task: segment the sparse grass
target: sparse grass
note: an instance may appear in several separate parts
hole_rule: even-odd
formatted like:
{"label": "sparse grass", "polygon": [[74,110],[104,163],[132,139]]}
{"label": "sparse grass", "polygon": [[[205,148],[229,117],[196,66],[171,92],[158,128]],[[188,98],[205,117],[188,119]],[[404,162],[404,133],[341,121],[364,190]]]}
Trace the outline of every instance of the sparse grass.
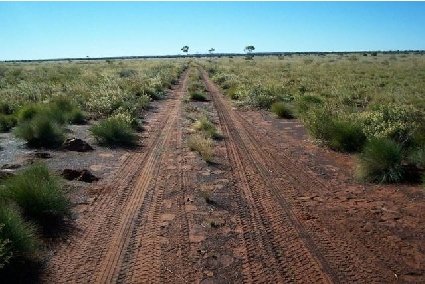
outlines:
{"label": "sparse grass", "polygon": [[191,78],[192,80],[189,85],[188,87],[188,91],[189,93],[196,92],[203,92],[205,91],[205,87],[201,81],[200,80],[199,76],[195,76]]}
{"label": "sparse grass", "polygon": [[119,76],[122,78],[126,78],[136,76],[138,74],[137,70],[131,69],[124,69],[119,72]]}
{"label": "sparse grass", "polygon": [[0,224],[0,271],[4,266],[8,264],[13,254],[10,248],[10,241],[7,237],[3,236],[2,232],[4,225],[5,224]]}
{"label": "sparse grass", "polygon": [[361,126],[351,121],[338,120],[334,120],[328,128],[330,132],[326,135],[329,135],[328,140],[328,145],[333,149],[337,151],[346,152],[356,152],[361,150],[366,141],[366,137],[362,130]]}
{"label": "sparse grass", "polygon": [[192,134],[188,139],[188,145],[190,149],[190,150],[198,152],[201,156],[206,162],[211,162],[213,157],[213,143],[211,139],[210,138],[206,138],[202,135],[198,134]]}
{"label": "sparse grass", "polygon": [[199,119],[195,121],[194,125],[194,129],[203,133],[204,133],[207,138],[218,139],[222,138],[221,137],[221,136],[214,124],[209,120],[207,116],[203,115]]}
{"label": "sparse grass", "polygon": [[61,188],[59,179],[51,174],[45,165],[39,164],[34,164],[18,174],[7,179],[3,184],[1,196],[16,203],[22,210],[24,216],[45,227],[49,226],[56,223],[65,217],[70,216],[70,202]]}
{"label": "sparse grass", "polygon": [[13,115],[0,114],[0,132],[8,132],[16,125],[17,121],[16,117]]}
{"label": "sparse grass", "polygon": [[[73,113],[68,107],[77,107],[89,117],[97,119],[106,117],[112,113],[121,106],[123,102],[134,101],[140,96],[145,95],[152,99],[158,99],[163,97],[167,88],[179,77],[186,65],[186,60],[151,60],[147,61],[133,60],[117,61],[112,64],[105,62],[58,63],[54,62],[34,64],[20,64],[16,66],[8,63],[2,64],[0,80],[0,113],[9,114],[28,105],[36,105],[57,104],[63,112]],[[71,123],[79,123],[80,119],[76,120],[71,119]],[[65,116],[65,120],[69,118]]]}
{"label": "sparse grass", "polygon": [[416,147],[410,151],[410,152],[408,155],[408,162],[412,164],[419,168],[424,169],[425,169],[425,145],[421,146],[423,147]]}
{"label": "sparse grass", "polygon": [[36,233],[35,227],[23,219],[17,207],[11,204],[1,201],[0,206],[0,239],[2,244],[1,247],[0,256],[4,259],[0,259],[0,272],[2,268],[7,268],[10,266],[14,266],[17,262],[21,262],[27,260],[34,260],[38,258],[40,243],[39,239]]}
{"label": "sparse grass", "polygon": [[95,137],[98,142],[102,145],[110,146],[131,147],[137,145],[137,136],[130,123],[118,117],[112,117],[102,121],[96,125],[91,128],[91,131]]}
{"label": "sparse grass", "polygon": [[380,139],[373,139],[366,144],[362,152],[359,156],[359,162],[358,177],[365,181],[383,183],[390,183],[399,182],[403,180],[404,173],[402,165],[402,149],[400,145],[389,139],[382,138]]}
{"label": "sparse grass", "polygon": [[287,104],[283,102],[276,102],[271,105],[271,111],[276,114],[279,118],[285,118],[290,119],[294,118],[294,112],[292,107],[291,107]]}
{"label": "sparse grass", "polygon": [[208,101],[207,97],[205,93],[205,87],[203,83],[202,82],[202,78],[200,73],[198,69],[194,68],[193,68],[191,72],[189,73],[188,86],[187,90],[189,95],[189,100],[194,101],[198,101],[203,102]]}
{"label": "sparse grass", "polygon": [[14,108],[13,107],[10,103],[4,102],[0,102],[0,114],[9,115],[13,113],[14,112]]}
{"label": "sparse grass", "polygon": [[38,147],[55,148],[61,145],[64,140],[64,125],[68,123],[81,124],[85,123],[85,118],[83,112],[72,102],[67,98],[61,96],[53,98],[51,102],[42,104],[40,103],[27,105],[20,109],[18,113],[18,124],[14,134],[20,138],[25,139],[30,147]]}
{"label": "sparse grass", "polygon": [[46,115],[38,115],[30,120],[19,123],[15,130],[15,135],[20,138],[24,139],[30,147],[34,147],[39,148],[39,147],[54,148],[59,147],[63,142],[65,137],[63,129],[60,125],[53,121]]}
{"label": "sparse grass", "polygon": [[360,125],[353,121],[347,119],[343,119],[338,117],[330,111],[326,109],[316,109],[310,111],[309,116],[304,118],[305,123],[311,135],[318,139],[322,140],[328,146],[335,150],[345,152],[355,152],[361,150],[366,141],[366,137]]}
{"label": "sparse grass", "polygon": [[60,96],[54,98],[50,103],[46,105],[46,112],[49,117],[61,124],[69,123],[76,124],[85,124],[85,117],[83,113],[79,107],[73,102],[69,98]]}
{"label": "sparse grass", "polygon": [[296,105],[297,114],[300,115],[304,115],[312,108],[314,108],[323,104],[323,100],[320,97],[311,95],[304,95],[297,98]]}
{"label": "sparse grass", "polygon": [[145,95],[141,95],[141,96],[137,98],[137,102],[136,103],[139,108],[144,110],[148,109],[151,101],[151,98],[149,96]]}
{"label": "sparse grass", "polygon": [[68,115],[68,119],[71,124],[74,124],[81,125],[86,123],[86,119],[84,114],[80,109],[74,108]]}
{"label": "sparse grass", "polygon": [[28,121],[32,119],[38,114],[43,111],[43,108],[41,104],[27,104],[19,110],[18,114],[18,118],[19,122],[24,122]]}

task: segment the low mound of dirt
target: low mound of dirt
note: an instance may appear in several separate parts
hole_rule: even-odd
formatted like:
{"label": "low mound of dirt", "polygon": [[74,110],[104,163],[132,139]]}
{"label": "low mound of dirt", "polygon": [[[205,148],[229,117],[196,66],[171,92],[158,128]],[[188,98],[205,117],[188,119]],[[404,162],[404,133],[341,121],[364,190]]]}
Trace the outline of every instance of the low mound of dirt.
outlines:
{"label": "low mound of dirt", "polygon": [[69,180],[76,180],[85,182],[90,183],[94,182],[99,180],[99,178],[94,175],[89,171],[85,169],[81,170],[65,169],[64,169],[61,175],[66,179]]}
{"label": "low mound of dirt", "polygon": [[81,139],[77,138],[68,138],[64,143],[62,147],[63,149],[71,151],[83,152],[92,151],[94,150],[88,143]]}

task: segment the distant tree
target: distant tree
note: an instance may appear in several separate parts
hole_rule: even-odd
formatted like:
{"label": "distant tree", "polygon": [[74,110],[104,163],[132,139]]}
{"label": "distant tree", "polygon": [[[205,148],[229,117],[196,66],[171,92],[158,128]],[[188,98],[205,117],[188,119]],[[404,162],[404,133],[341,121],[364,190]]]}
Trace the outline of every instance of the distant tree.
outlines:
{"label": "distant tree", "polygon": [[250,46],[246,46],[244,50],[246,52],[249,54],[251,54],[255,49],[255,47],[251,45]]}
{"label": "distant tree", "polygon": [[187,54],[189,50],[189,46],[186,45],[182,47],[181,50],[185,53]]}
{"label": "distant tree", "polygon": [[216,49],[212,48],[208,50],[211,55],[215,50]]}
{"label": "distant tree", "polygon": [[254,55],[253,57],[252,53],[255,49],[255,47],[251,45],[250,46],[246,46],[244,50],[246,53],[247,51],[247,54],[245,58],[247,60],[253,60]]}

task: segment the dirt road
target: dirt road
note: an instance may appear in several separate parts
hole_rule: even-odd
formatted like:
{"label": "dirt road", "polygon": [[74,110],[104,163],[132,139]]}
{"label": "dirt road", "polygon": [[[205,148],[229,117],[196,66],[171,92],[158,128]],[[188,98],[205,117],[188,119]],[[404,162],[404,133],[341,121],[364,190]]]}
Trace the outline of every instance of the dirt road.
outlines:
{"label": "dirt road", "polygon": [[[216,121],[225,139],[215,142],[214,162],[208,165],[185,145],[190,131],[188,108],[183,101],[187,86],[187,71],[178,85],[150,118],[142,149],[128,157],[121,168],[114,176],[98,185],[93,192],[93,200],[77,220],[77,232],[54,252],[43,279],[50,283],[74,282],[81,283],[259,283],[361,283],[420,282],[425,280],[423,233],[423,206],[414,204],[412,211],[416,225],[408,231],[413,237],[405,239],[406,245],[401,248],[395,240],[397,233],[389,229],[380,231],[372,226],[372,236],[365,233],[359,219],[367,215],[355,216],[345,205],[335,206],[344,198],[338,193],[361,187],[344,181],[328,183],[281,147],[282,139],[278,134],[268,134],[261,118],[246,117],[234,109],[203,71],[203,77],[211,100],[202,105]],[[414,255],[412,262],[397,254],[402,248],[407,256]]]}

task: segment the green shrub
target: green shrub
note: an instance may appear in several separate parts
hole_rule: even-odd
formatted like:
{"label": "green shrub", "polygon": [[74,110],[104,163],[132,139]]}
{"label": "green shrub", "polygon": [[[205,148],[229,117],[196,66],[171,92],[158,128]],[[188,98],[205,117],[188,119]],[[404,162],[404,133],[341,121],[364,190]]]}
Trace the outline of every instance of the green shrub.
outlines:
{"label": "green shrub", "polygon": [[8,264],[13,254],[10,248],[10,241],[9,239],[4,237],[2,233],[2,231],[4,226],[5,225],[0,223],[0,272],[4,266]]}
{"label": "green shrub", "polygon": [[141,95],[141,96],[137,98],[136,104],[138,108],[143,109],[148,109],[151,101],[151,98],[147,95]]}
{"label": "green shrub", "polygon": [[311,135],[317,139],[324,140],[328,140],[330,136],[331,130],[330,126],[333,121],[333,115],[328,110],[322,109],[313,109],[303,118],[306,126]]}
{"label": "green shrub", "polygon": [[246,104],[257,108],[266,109],[270,109],[271,105],[277,100],[277,95],[273,89],[259,85],[254,86],[248,90],[246,98]]}
{"label": "green shrub", "polygon": [[126,78],[135,76],[139,73],[136,70],[132,69],[124,69],[119,72],[119,76],[122,78]]}
{"label": "green shrub", "polygon": [[425,169],[425,146],[421,146],[423,147],[417,147],[411,150],[408,156],[408,162],[417,167],[423,169]]}
{"label": "green shrub", "polygon": [[241,98],[241,94],[240,90],[237,86],[233,86],[231,87],[226,91],[226,95],[227,95],[233,100],[239,100]]}
{"label": "green shrub", "polygon": [[20,138],[24,139],[30,147],[38,147],[55,148],[59,146],[63,143],[64,139],[64,131],[62,127],[45,115],[38,115],[30,120],[19,123],[15,130],[15,135]]}
{"label": "green shrub", "polygon": [[16,125],[17,121],[17,119],[12,115],[8,115],[0,114],[0,132],[7,132]]}
{"label": "green shrub", "polygon": [[369,111],[364,112],[360,114],[360,118],[364,127],[364,130],[368,138],[387,138],[392,139],[400,143],[407,143],[412,140],[418,126],[418,122],[420,118],[417,110],[412,107],[403,106],[392,104],[385,105],[380,105],[373,108]]}
{"label": "green shrub", "polygon": [[9,115],[13,113],[14,111],[14,109],[12,105],[6,102],[0,102],[0,114]]}
{"label": "green shrub", "polygon": [[335,150],[345,152],[355,152],[361,150],[366,140],[366,136],[364,133],[360,124],[352,120],[340,118],[328,110],[324,109],[315,109],[314,111],[310,111],[304,118],[307,128],[312,136],[323,141],[326,145]]}
{"label": "green shrub", "polygon": [[328,143],[331,148],[338,151],[347,152],[356,152],[361,150],[366,141],[366,137],[360,125],[350,121],[338,120],[334,120],[329,127],[330,132],[329,134]]}
{"label": "green shrub", "polygon": [[271,111],[276,114],[279,118],[285,118],[290,119],[294,118],[294,113],[292,107],[289,107],[286,103],[282,102],[276,102],[271,105]]}
{"label": "green shrub", "polygon": [[66,122],[66,111],[60,109],[52,104],[29,104],[22,107],[18,113],[18,122],[25,122],[30,121],[37,116],[43,116],[47,117],[51,120],[55,121],[56,123],[63,124]]}
{"label": "green shrub", "polygon": [[165,96],[165,92],[161,91],[162,90],[157,90],[157,91],[150,93],[149,96],[152,100],[160,100],[164,98]]}
{"label": "green shrub", "polygon": [[369,141],[365,146],[359,157],[359,162],[358,175],[362,180],[381,183],[392,183],[402,181],[404,172],[402,165],[402,149],[399,144],[391,140],[384,138],[378,139],[376,138]]}
{"label": "green shrub", "polygon": [[194,129],[200,131],[202,131],[206,136],[210,138],[217,139],[221,138],[221,136],[218,132],[215,126],[206,116],[201,116],[194,124]]}
{"label": "green shrub", "polygon": [[414,148],[418,148],[425,147],[425,121],[422,120],[412,135],[410,142],[408,145],[409,146]]}
{"label": "green shrub", "polygon": [[28,121],[35,117],[38,114],[43,111],[43,106],[39,104],[29,104],[24,106],[19,110],[18,115],[18,121],[21,122]]}
{"label": "green shrub", "polygon": [[323,104],[323,102],[321,98],[317,96],[309,95],[302,95],[304,96],[300,96],[296,101],[296,106],[297,114],[302,115],[306,113],[313,107],[317,107]]}
{"label": "green shrub", "polygon": [[190,99],[194,101],[207,101],[207,99],[205,95],[205,94],[198,92],[192,92],[194,93],[190,93]]}
{"label": "green shrub", "polygon": [[123,119],[119,117],[111,117],[104,120],[91,128],[91,131],[95,137],[98,142],[103,145],[112,146],[121,146],[128,147],[135,146],[137,142],[137,137],[132,127],[128,122]]}
{"label": "green shrub", "polygon": [[65,113],[68,113],[72,111],[75,107],[71,100],[69,98],[62,96],[58,96],[54,98],[53,98],[51,102],[50,103],[50,108],[58,109],[59,110]]}
{"label": "green shrub", "polygon": [[85,124],[85,117],[83,113],[78,106],[74,103],[68,98],[63,96],[58,96],[53,99],[50,103],[45,106],[45,110],[43,113],[48,116],[53,120],[60,124],[70,123],[75,124]]}
{"label": "green shrub", "polygon": [[51,120],[58,124],[63,124],[70,123],[81,124],[85,122],[84,114],[81,111],[76,105],[67,98],[62,96],[54,98],[50,103],[46,104],[29,104],[22,107],[18,113],[18,118],[19,122],[23,122],[28,121],[39,115],[47,117]]}
{"label": "green shrub", "polygon": [[50,174],[46,166],[41,164],[35,164],[14,176],[9,178],[3,183],[4,189],[3,196],[15,202],[21,208],[24,215],[34,221],[44,226],[54,223],[61,220],[65,217],[70,215],[70,202],[61,188],[58,178]]}
{"label": "green shrub", "polygon": [[51,105],[46,105],[44,110],[39,113],[39,116],[43,116],[49,118],[49,120],[59,125],[64,125],[68,123],[69,123],[69,112],[65,111]]}
{"label": "green shrub", "polygon": [[0,268],[1,271],[1,265],[5,265],[5,267],[12,265],[17,261],[21,261],[27,259],[36,259],[39,251],[40,242],[37,236],[34,226],[24,220],[16,207],[2,202],[0,205],[0,240],[2,240],[2,252],[0,252],[5,257],[2,261],[0,258]]}
{"label": "green shrub", "polygon": [[74,108],[68,113],[67,118],[69,119],[67,119],[71,124],[75,124],[79,125],[84,124],[86,123],[86,119],[84,114],[80,109],[76,108]]}
{"label": "green shrub", "polygon": [[136,110],[135,108],[130,110],[120,107],[120,108],[116,110],[110,118],[117,119],[115,120],[120,120],[124,123],[129,125],[134,129],[138,129],[139,125],[136,114]]}
{"label": "green shrub", "polygon": [[188,87],[188,91],[189,93],[200,92],[205,91],[205,87],[202,82],[198,81],[194,81],[190,83]]}

